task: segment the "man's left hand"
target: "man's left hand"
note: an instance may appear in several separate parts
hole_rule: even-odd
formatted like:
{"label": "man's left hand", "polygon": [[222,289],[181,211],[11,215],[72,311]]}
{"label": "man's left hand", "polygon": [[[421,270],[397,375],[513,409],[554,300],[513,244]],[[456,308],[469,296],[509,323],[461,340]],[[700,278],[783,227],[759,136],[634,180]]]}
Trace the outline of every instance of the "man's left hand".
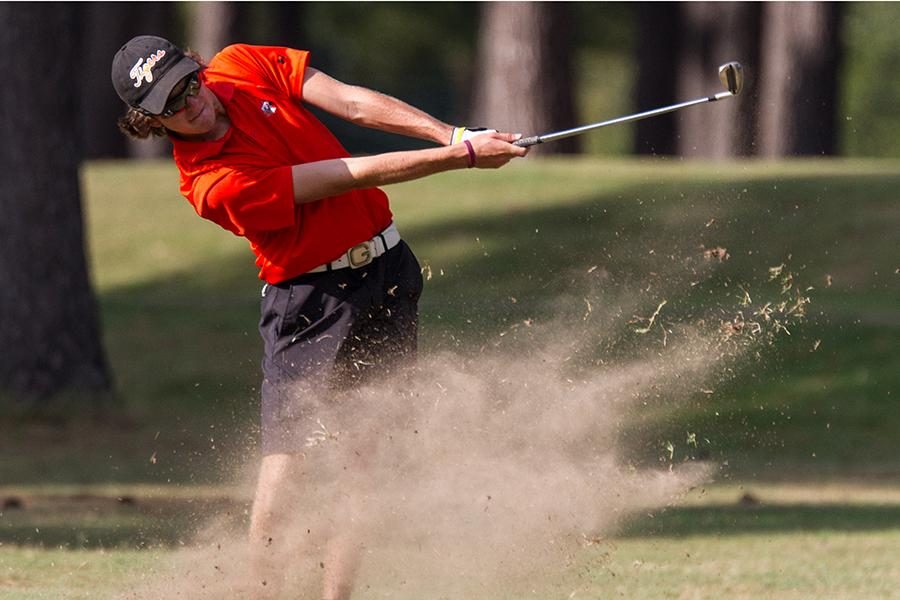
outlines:
{"label": "man's left hand", "polygon": [[448,145],[462,142],[487,133],[496,133],[498,130],[480,127],[473,128],[463,127],[454,127],[452,131],[451,138]]}

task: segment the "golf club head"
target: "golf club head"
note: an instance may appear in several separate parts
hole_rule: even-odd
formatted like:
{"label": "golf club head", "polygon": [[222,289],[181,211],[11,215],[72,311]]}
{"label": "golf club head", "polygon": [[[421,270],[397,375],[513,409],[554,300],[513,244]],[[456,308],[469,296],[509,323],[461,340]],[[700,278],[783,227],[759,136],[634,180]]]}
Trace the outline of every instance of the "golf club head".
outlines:
{"label": "golf club head", "polygon": [[724,87],[733,95],[738,95],[742,91],[743,85],[743,78],[742,67],[739,62],[733,61],[724,64],[719,67],[719,77]]}

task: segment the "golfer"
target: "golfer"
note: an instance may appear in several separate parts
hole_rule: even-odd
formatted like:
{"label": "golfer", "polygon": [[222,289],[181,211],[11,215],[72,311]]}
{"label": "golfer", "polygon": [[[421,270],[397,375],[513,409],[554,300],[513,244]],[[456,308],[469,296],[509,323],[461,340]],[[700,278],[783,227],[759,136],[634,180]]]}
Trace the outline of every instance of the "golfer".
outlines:
{"label": "golfer", "polygon": [[[126,43],[115,55],[112,66],[112,84],[128,108],[118,127],[131,137],[169,136],[180,175],[180,190],[200,216],[249,241],[263,282],[259,329],[264,345],[261,420],[262,460],[250,524],[250,542],[262,550],[271,544],[284,513],[284,488],[293,473],[298,473],[316,416],[304,400],[323,390],[340,390],[374,377],[387,377],[416,352],[417,304],[423,286],[419,264],[394,224],[387,196],[378,186],[406,181],[453,169],[499,167],[528,151],[512,144],[518,135],[453,127],[401,101],[361,87],[344,84],[309,66],[309,52],[289,48],[235,45],[225,48],[207,64],[158,36],[138,36]],[[352,158],[328,129],[304,105],[308,104],[359,125],[434,142],[441,147]],[[352,549],[339,547],[325,565],[323,597],[332,600],[350,596],[355,562]],[[265,587],[277,595],[274,580]]]}

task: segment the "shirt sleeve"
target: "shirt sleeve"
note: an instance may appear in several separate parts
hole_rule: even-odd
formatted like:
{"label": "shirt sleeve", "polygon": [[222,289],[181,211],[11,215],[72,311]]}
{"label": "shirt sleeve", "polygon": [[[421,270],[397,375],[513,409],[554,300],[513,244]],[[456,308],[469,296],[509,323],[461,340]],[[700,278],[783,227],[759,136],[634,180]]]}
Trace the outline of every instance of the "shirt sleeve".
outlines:
{"label": "shirt sleeve", "polygon": [[256,46],[244,44],[235,44],[225,48],[215,58],[217,70],[223,70],[235,79],[277,89],[297,100],[302,100],[303,81],[309,58],[309,51],[274,46]]}
{"label": "shirt sleeve", "polygon": [[273,168],[242,168],[224,167],[205,173],[194,180],[190,193],[192,202],[200,216],[216,223],[237,235],[244,236],[248,232],[272,231],[293,226],[295,222],[295,206],[290,165]]}

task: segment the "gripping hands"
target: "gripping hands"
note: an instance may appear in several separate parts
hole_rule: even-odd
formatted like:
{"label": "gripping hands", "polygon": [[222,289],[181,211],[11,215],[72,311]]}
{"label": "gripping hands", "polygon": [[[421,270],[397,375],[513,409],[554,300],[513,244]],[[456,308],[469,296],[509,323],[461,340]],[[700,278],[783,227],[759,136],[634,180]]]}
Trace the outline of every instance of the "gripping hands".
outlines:
{"label": "gripping hands", "polygon": [[527,147],[521,147],[512,144],[523,136],[519,134],[501,133],[494,129],[465,127],[454,127],[451,136],[450,145],[463,143],[467,145],[468,159],[468,166],[479,168],[498,168],[504,165],[514,158],[525,156],[528,152]]}
{"label": "gripping hands", "polygon": [[470,166],[478,168],[498,168],[506,164],[514,158],[527,156],[528,148],[516,146],[512,143],[520,138],[520,134],[492,132],[477,136],[465,143],[471,145],[473,157]]}

